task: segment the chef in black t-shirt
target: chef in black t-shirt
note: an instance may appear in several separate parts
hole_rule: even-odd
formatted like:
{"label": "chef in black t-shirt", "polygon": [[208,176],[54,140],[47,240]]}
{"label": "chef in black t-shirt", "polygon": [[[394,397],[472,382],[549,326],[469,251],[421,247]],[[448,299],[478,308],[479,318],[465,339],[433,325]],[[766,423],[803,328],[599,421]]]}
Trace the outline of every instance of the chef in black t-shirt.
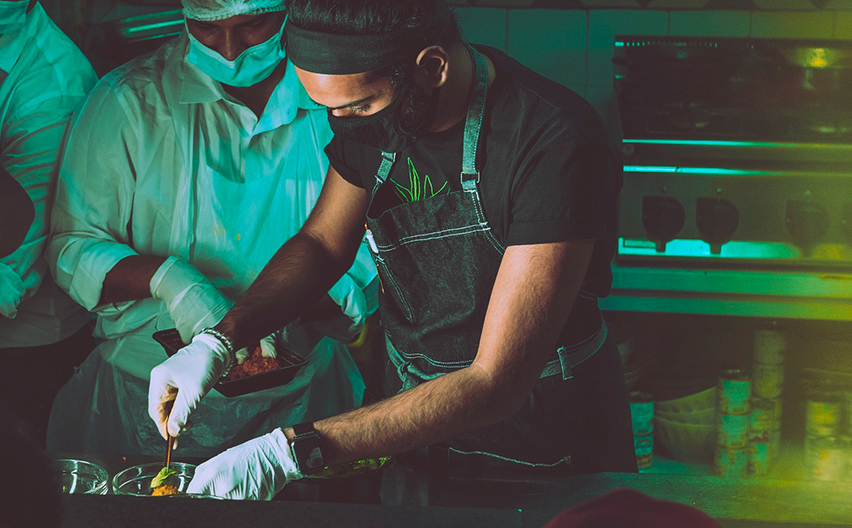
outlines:
{"label": "chef in black t-shirt", "polygon": [[[609,293],[620,165],[597,113],[577,94],[532,72],[501,52],[462,40],[453,13],[439,0],[290,0],[287,52],[310,98],[327,108],[335,138],[326,149],[331,167],[319,202],[301,232],[280,249],[245,296],[216,327],[222,351],[241,347],[295,318],[306,300],[319,299],[350,264],[365,234],[381,275],[380,305],[388,350],[387,400],[313,423],[280,424],[283,428],[229,450],[199,467],[192,490],[234,497],[268,496],[289,481],[326,466],[442,443],[449,458],[479,467],[538,468],[576,473],[636,470],[627,397],[617,349],[606,339],[607,332],[596,301]],[[181,401],[180,387],[151,387],[152,395],[179,389],[176,404],[194,408],[195,400]],[[214,381],[226,366],[210,366],[203,379]],[[188,347],[210,347],[210,339]]]}

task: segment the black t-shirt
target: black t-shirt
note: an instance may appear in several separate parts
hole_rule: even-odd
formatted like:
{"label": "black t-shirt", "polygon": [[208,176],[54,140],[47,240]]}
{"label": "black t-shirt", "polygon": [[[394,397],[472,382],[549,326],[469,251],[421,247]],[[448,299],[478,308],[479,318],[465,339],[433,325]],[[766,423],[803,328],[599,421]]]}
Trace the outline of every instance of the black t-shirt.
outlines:
{"label": "black t-shirt", "polygon": [[[578,94],[533,72],[505,54],[491,47],[475,46],[494,62],[497,77],[489,89],[478,161],[481,173],[480,192],[486,217],[495,235],[504,246],[559,242],[592,238],[597,241],[582,290],[601,297],[609,294],[612,278],[610,266],[616,243],[616,198],[622,182],[620,159],[596,111]],[[388,182],[395,192],[383,194],[394,202],[382,204],[383,209],[408,201],[460,190],[464,122],[446,131],[421,137],[411,148],[399,153]],[[373,148],[335,136],[326,149],[331,165],[350,183],[371,191],[375,184],[382,153]]]}

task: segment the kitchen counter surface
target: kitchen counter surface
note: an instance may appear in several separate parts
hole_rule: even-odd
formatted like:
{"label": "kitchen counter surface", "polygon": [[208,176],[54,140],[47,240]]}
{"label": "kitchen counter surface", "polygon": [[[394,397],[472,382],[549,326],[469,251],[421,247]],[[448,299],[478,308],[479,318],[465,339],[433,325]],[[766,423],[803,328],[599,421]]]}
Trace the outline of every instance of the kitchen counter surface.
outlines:
{"label": "kitchen counter surface", "polygon": [[[379,474],[340,481],[292,482],[274,501],[261,503],[196,499],[159,499],[158,508],[150,508],[152,499],[114,496],[64,496],[64,527],[103,526],[141,527],[164,526],[179,518],[181,526],[274,526],[296,520],[299,526],[391,526],[540,527],[562,510],[618,488],[632,488],[656,498],[688,504],[705,512],[729,528],[758,527],[852,526],[852,482],[789,481],[766,479],[726,479],[710,476],[611,473],[568,477],[530,478],[515,474],[491,475],[485,478],[454,471],[438,471],[426,456],[394,462]],[[103,465],[112,475],[127,466],[157,460],[151,457],[51,454],[53,458],[82,458]],[[177,461],[199,462],[195,460],[175,457]]]}

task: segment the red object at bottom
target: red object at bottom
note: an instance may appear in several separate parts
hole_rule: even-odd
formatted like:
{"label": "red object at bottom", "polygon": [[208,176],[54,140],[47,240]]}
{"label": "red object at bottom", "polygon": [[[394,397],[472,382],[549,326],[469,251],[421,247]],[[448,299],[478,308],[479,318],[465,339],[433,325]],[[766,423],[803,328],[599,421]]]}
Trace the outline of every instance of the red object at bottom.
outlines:
{"label": "red object at bottom", "polygon": [[587,501],[565,511],[550,521],[544,528],[685,528],[721,528],[720,524],[704,513],[692,507],[674,502],[658,500],[630,489],[620,489]]}

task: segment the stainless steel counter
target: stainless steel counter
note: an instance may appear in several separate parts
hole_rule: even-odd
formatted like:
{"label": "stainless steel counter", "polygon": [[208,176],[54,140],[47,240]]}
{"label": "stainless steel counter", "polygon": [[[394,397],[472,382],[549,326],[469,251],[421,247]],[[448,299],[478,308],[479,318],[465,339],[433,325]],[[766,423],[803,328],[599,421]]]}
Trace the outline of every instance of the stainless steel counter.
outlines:
{"label": "stainless steel counter", "polygon": [[[618,488],[632,488],[656,498],[692,505],[717,519],[726,527],[852,525],[852,483],[840,482],[723,479],[710,476],[641,474],[605,474],[543,478],[531,478],[516,474],[493,475],[488,478],[437,471],[424,456],[391,464],[381,474],[334,482],[293,482],[271,503],[251,503],[239,501],[165,500],[156,509],[150,508],[152,498],[69,496],[65,498],[65,527],[89,526],[98,519],[123,519],[119,525],[97,521],[98,526],[160,526],[170,513],[209,526],[257,526],[282,525],[285,520],[299,519],[299,525],[342,526],[541,526],[560,511]],[[111,475],[130,465],[151,461],[152,457],[126,457],[95,455],[76,455],[107,467]]]}

